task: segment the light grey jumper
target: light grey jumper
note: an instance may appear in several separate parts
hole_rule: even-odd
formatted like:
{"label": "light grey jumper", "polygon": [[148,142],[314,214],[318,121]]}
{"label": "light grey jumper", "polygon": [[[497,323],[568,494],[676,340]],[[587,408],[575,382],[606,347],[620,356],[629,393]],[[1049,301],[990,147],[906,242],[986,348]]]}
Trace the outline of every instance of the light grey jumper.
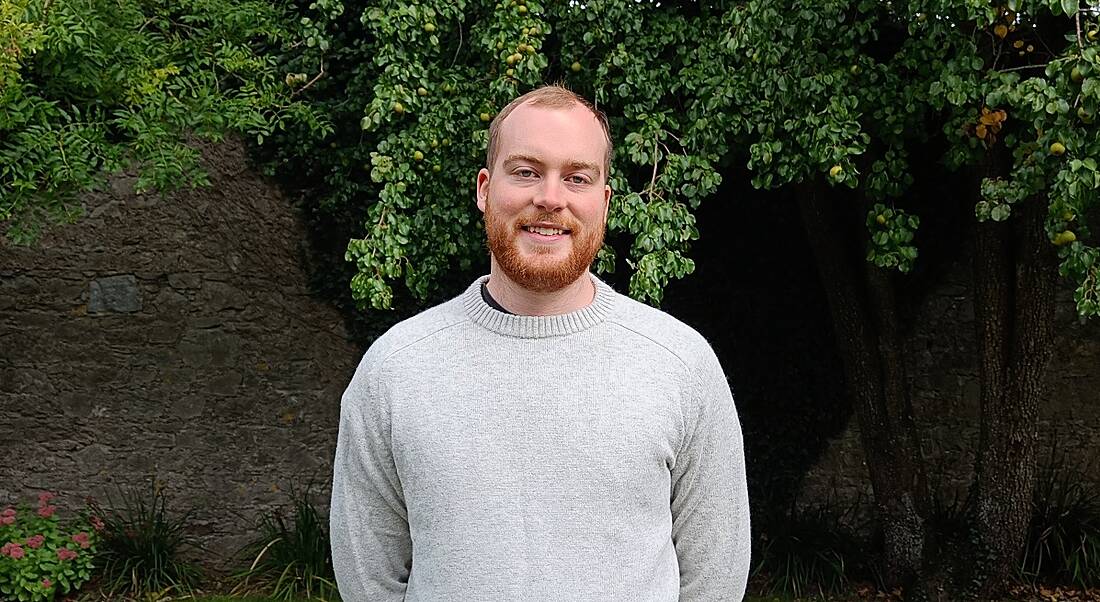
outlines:
{"label": "light grey jumper", "polygon": [[332,558],[344,602],[549,601],[741,601],[749,568],[750,532],[742,434],[728,384],[711,347],[697,332],[668,315],[618,294],[597,278],[594,302],[579,311],[555,316],[515,316],[492,309],[480,296],[481,278],[458,297],[394,326],[368,349],[343,397],[331,501]]}

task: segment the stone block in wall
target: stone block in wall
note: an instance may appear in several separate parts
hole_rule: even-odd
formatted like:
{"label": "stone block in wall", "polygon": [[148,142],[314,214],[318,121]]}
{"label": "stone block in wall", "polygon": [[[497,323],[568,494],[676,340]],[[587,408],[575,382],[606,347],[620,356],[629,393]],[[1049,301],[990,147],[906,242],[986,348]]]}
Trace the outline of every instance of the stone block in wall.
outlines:
{"label": "stone block in wall", "polygon": [[95,279],[89,283],[88,314],[115,313],[133,313],[142,310],[141,293],[138,287],[136,277],[132,274],[126,274]]}

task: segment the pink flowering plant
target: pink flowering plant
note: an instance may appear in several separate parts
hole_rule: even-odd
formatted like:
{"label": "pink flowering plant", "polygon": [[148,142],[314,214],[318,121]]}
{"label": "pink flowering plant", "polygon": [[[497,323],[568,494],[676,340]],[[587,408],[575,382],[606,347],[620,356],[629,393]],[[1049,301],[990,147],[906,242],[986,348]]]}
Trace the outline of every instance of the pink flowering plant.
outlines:
{"label": "pink flowering plant", "polygon": [[80,588],[91,576],[97,541],[96,519],[79,518],[64,522],[60,520],[54,494],[44,491],[39,495],[37,506],[24,505],[0,507],[0,599],[26,601],[52,600],[59,594],[66,594]]}

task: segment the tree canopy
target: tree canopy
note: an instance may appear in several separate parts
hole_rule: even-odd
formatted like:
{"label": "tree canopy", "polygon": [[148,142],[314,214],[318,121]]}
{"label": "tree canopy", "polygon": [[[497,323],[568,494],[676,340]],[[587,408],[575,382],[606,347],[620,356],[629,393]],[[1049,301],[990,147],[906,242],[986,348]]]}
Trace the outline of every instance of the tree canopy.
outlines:
{"label": "tree canopy", "polygon": [[1088,214],[1098,182],[1093,116],[1097,108],[1095,15],[1071,2],[833,1],[779,5],[770,2],[678,3],[596,1],[583,3],[493,2],[346,2],[323,0],[310,4],[318,57],[335,75],[317,97],[341,129],[358,124],[362,134],[343,137],[355,144],[319,140],[292,153],[321,183],[315,188],[328,204],[368,203],[363,236],[350,243],[347,256],[359,266],[352,291],[365,305],[388,307],[396,283],[423,298],[452,263],[463,266],[484,253],[473,207],[465,195],[483,152],[488,121],[509,99],[543,82],[559,80],[594,99],[610,116],[618,146],[612,183],[615,192],[609,228],[625,244],[606,246],[596,267],[612,271],[617,253],[632,274],[631,294],[657,302],[667,281],[692,272],[689,244],[697,235],[692,212],[717,190],[723,166],[746,165],[757,187],[778,188],[818,178],[872,202],[866,207],[867,259],[879,266],[909,271],[919,252],[912,242],[921,212],[936,209],[932,199],[907,199],[914,143],[938,137],[946,144],[940,162],[946,171],[979,166],[994,145],[1012,155],[1011,169],[986,177],[974,208],[977,219],[1007,220],[1016,204],[1035,194],[1049,199],[1048,238],[1060,248],[1063,272],[1078,282],[1077,307],[1084,316],[1098,311],[1096,249],[1089,241]]}
{"label": "tree canopy", "polygon": [[260,142],[291,120],[320,136],[329,129],[288,86],[298,75],[282,76],[278,69],[281,55],[302,44],[285,8],[260,0],[115,1],[97,0],[0,0],[0,220],[9,241],[31,242],[43,224],[59,219],[73,219],[81,213],[77,195],[102,185],[107,174],[124,169],[137,171],[137,190],[163,190],[206,183],[192,139],[218,140],[228,132],[245,133]]}

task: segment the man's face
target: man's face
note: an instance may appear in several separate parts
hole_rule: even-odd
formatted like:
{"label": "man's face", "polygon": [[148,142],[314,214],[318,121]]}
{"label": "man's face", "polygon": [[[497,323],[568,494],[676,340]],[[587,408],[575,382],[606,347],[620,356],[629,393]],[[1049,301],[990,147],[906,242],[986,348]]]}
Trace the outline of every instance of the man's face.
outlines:
{"label": "man's face", "polygon": [[611,192],[603,166],[606,144],[602,128],[594,115],[580,104],[567,109],[553,109],[525,104],[516,107],[501,125],[497,153],[492,170],[482,169],[477,176],[478,207],[484,212],[487,237],[494,263],[512,281],[529,290],[543,292],[560,290],[584,276],[602,244],[609,200]]}

